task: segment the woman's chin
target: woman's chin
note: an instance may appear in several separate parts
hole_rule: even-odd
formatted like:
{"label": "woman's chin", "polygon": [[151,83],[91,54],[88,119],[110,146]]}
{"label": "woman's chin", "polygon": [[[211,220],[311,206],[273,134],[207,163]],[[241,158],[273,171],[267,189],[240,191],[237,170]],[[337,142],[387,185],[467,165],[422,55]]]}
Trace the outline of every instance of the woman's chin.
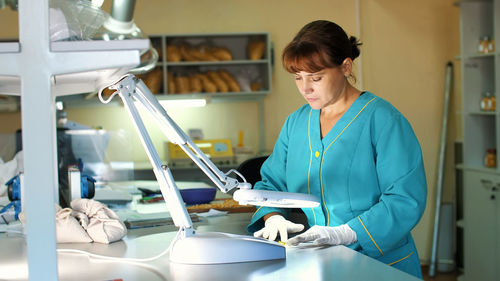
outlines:
{"label": "woman's chin", "polygon": [[308,102],[308,103],[312,109],[318,110],[322,108],[319,104],[312,102]]}

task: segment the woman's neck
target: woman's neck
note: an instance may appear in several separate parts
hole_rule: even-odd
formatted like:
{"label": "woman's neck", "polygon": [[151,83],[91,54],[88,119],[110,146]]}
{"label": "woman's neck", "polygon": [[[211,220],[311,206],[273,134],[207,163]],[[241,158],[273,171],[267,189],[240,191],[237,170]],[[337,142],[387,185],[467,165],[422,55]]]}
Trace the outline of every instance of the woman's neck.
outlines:
{"label": "woman's neck", "polygon": [[360,95],[362,92],[351,86],[347,90],[346,88],[345,94],[340,97],[337,101],[321,109],[320,120],[321,138],[325,137],[328,133],[335,125],[337,122],[354,102]]}
{"label": "woman's neck", "polygon": [[352,86],[353,85],[348,84],[343,94],[333,103],[326,106],[321,109],[321,115],[328,116],[333,116],[342,115],[354,102],[360,95],[362,92]]}

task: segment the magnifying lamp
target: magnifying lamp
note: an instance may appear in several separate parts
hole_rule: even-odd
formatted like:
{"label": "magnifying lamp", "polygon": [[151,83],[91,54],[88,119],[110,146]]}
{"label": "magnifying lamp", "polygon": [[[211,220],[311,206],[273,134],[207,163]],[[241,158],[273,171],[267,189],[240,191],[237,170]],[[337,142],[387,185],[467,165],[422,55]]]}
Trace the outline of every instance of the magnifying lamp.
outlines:
{"label": "magnifying lamp", "polygon": [[[109,88],[116,91],[107,100],[103,100],[101,93],[99,95],[101,102],[107,103],[117,94],[123,101],[126,109],[132,119],[152,166],[165,202],[175,224],[179,229],[179,239],[173,240],[170,251],[170,260],[173,262],[189,264],[213,264],[243,262],[278,259],[284,259],[286,255],[285,248],[277,242],[251,236],[237,235],[217,232],[197,234],[169,168],[162,163],[135,104],[140,104],[146,111],[150,113],[166,137],[173,143],[179,146],[222,192],[226,193],[235,188],[239,188],[233,193],[233,198],[242,204],[290,208],[307,207],[315,207],[319,205],[319,199],[315,196],[306,194],[256,190],[251,189],[251,185],[245,181],[243,176],[234,170],[224,173],[217,168],[213,163],[194,143],[171,118],[143,82],[131,74],[124,76]],[[242,178],[245,182],[239,182],[236,178],[228,177],[232,172]]]}

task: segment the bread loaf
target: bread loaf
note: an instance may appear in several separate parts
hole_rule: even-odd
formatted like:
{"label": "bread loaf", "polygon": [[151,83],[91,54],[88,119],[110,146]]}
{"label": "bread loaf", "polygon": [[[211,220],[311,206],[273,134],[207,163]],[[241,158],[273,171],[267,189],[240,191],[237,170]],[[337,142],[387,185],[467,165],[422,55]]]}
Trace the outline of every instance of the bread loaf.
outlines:
{"label": "bread loaf", "polygon": [[261,89],[262,85],[261,83],[257,82],[252,82],[250,85],[251,91],[259,91]]}
{"label": "bread loaf", "polygon": [[179,62],[181,59],[181,54],[179,48],[175,45],[168,45],[167,48],[166,53],[167,51],[167,61],[172,62]]}
{"label": "bread loaf", "polygon": [[204,92],[211,93],[215,93],[217,90],[217,88],[215,84],[208,78],[206,74],[198,74],[196,75],[200,78],[202,86]]}
{"label": "bread loaf", "polygon": [[210,53],[210,49],[206,47],[202,46],[199,46],[199,47],[191,49],[190,54],[199,61],[218,61],[218,59]]}
{"label": "bread loaf", "polygon": [[228,72],[225,70],[219,70],[218,72],[220,77],[225,81],[229,88],[229,91],[234,92],[240,92],[240,90],[241,90],[239,85],[232,75]]}
{"label": "bread loaf", "polygon": [[188,77],[189,79],[190,92],[197,93],[201,93],[202,91],[202,86],[201,81],[198,75],[194,74],[195,75],[191,75]]}
{"label": "bread loaf", "polygon": [[225,81],[221,78],[217,72],[213,71],[209,71],[208,70],[207,75],[217,87],[217,91],[223,93],[227,92],[229,88]]}
{"label": "bread loaf", "polygon": [[169,72],[167,72],[167,81],[168,93],[170,94],[174,94],[176,93],[176,89],[173,75]]}
{"label": "bread loaf", "polygon": [[181,57],[182,60],[187,61],[197,61],[197,59],[196,58],[192,56],[191,49],[191,47],[187,45],[181,45],[179,48],[180,53]]}
{"label": "bread loaf", "polygon": [[190,91],[189,86],[189,79],[185,76],[178,76],[174,78],[176,93],[183,94],[183,93],[187,93]]}
{"label": "bread loaf", "polygon": [[252,41],[248,44],[248,56],[250,60],[258,60],[262,58],[265,52],[266,45],[264,41],[256,40]]}
{"label": "bread loaf", "polygon": [[160,92],[162,85],[162,72],[161,68],[155,68],[145,76],[144,82],[153,94],[157,94]]}
{"label": "bread loaf", "polygon": [[213,56],[219,60],[224,61],[228,61],[232,60],[232,55],[228,48],[222,47],[214,47],[213,49],[212,47],[211,53]]}

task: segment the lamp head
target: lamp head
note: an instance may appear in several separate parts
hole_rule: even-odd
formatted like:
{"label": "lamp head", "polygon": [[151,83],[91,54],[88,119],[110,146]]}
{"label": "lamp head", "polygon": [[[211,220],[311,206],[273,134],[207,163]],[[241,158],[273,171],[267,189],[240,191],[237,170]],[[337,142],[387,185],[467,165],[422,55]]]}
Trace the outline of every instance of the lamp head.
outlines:
{"label": "lamp head", "polygon": [[269,207],[288,208],[313,208],[319,206],[320,202],[319,198],[313,195],[309,194],[285,192],[264,190],[246,189],[239,189],[233,193],[233,199],[243,205],[249,204],[253,205]]}

